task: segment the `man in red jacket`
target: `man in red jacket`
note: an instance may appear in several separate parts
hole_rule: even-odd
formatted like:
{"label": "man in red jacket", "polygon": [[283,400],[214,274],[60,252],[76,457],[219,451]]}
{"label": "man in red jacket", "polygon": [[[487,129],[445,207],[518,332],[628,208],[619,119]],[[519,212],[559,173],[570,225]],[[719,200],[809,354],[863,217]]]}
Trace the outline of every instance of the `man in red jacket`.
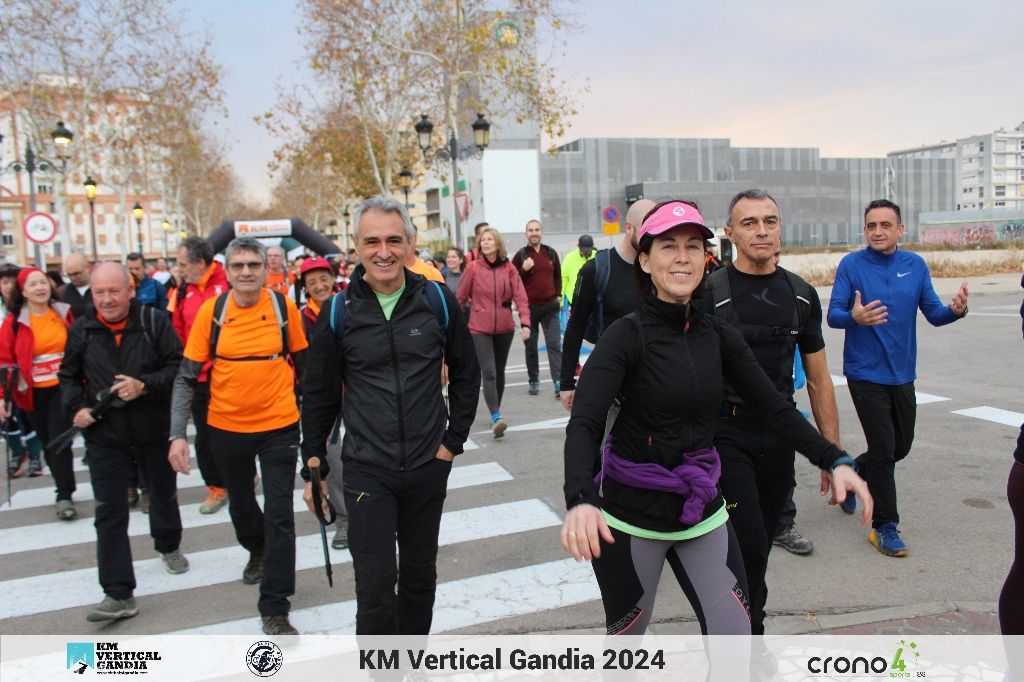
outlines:
{"label": "man in red jacket", "polygon": [[[193,236],[185,239],[180,245],[177,256],[178,265],[184,278],[184,285],[177,289],[172,316],[174,327],[183,344],[187,342],[188,336],[199,309],[206,300],[215,298],[229,289],[226,273],[221,265],[215,261],[213,248],[206,240]],[[209,404],[209,363],[206,364],[199,379],[193,396],[192,411],[193,421],[196,430],[195,447],[197,463],[204,481],[208,488],[208,496],[199,509],[200,513],[213,514],[227,504],[227,494],[223,480],[216,467],[209,444],[209,434],[207,426],[207,415]]]}
{"label": "man in red jacket", "polygon": [[530,336],[525,342],[525,353],[530,395],[539,395],[539,384],[538,327],[543,329],[547,351],[550,375],[554,386],[555,399],[559,399],[559,383],[561,363],[561,342],[559,312],[560,308],[561,273],[559,256],[553,248],[542,243],[543,229],[540,221],[533,219],[526,224],[527,245],[518,251],[512,260],[524,284],[529,302],[531,326]]}

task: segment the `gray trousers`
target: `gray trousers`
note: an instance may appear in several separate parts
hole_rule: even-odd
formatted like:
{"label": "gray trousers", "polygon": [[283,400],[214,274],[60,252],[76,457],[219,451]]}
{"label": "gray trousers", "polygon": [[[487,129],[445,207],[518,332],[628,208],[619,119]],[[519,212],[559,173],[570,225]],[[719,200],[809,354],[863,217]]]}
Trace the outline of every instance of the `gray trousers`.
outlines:
{"label": "gray trousers", "polygon": [[347,525],[348,516],[344,500],[343,479],[343,464],[341,459],[342,439],[339,434],[340,420],[336,420],[334,428],[327,443],[326,456],[329,472],[327,480],[329,495],[336,512],[336,524],[339,528],[343,525]]}
{"label": "gray trousers", "polygon": [[559,316],[560,306],[557,300],[548,304],[542,305],[530,305],[531,329],[530,338],[525,341],[525,358],[529,382],[539,381],[539,356],[538,352],[539,328],[543,329],[549,366],[550,375],[553,383],[560,379],[561,365],[561,341]]}

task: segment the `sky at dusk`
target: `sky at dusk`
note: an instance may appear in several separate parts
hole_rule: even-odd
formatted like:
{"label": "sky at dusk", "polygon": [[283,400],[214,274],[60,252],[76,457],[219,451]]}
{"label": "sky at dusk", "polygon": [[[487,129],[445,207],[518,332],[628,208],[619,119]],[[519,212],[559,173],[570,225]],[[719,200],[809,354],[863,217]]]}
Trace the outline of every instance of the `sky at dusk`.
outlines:
{"label": "sky at dusk", "polygon": [[[569,5],[580,28],[565,37],[565,55],[557,60],[561,77],[588,88],[578,96],[578,112],[564,141],[584,137],[728,137],[734,146],[799,146],[820,148],[823,156],[883,156],[886,152],[1016,126],[1024,120],[1024,90],[1019,85],[1024,66],[1024,43],[1015,36],[1024,19],[1024,3],[983,0],[973,3],[915,0],[820,2],[800,0],[774,2],[711,0],[606,0]],[[216,57],[227,68],[226,88],[229,119],[216,124],[228,146],[228,155],[251,198],[265,202],[271,185],[265,168],[277,141],[253,121],[253,116],[274,108],[277,82],[289,86],[308,79],[303,46],[295,28],[301,20],[295,4],[286,0],[188,0],[183,3],[189,24],[208,30],[214,40]]]}

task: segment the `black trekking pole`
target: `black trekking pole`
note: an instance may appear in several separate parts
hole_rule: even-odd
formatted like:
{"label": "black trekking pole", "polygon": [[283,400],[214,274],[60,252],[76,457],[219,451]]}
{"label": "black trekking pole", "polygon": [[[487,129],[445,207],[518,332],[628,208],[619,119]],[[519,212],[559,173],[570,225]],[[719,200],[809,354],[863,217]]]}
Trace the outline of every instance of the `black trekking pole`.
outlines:
{"label": "black trekking pole", "polygon": [[[98,419],[104,415],[110,408],[123,406],[124,402],[117,397],[116,393],[108,389],[103,389],[97,393],[97,403],[90,409],[90,414],[94,419]],[[56,452],[61,450],[72,443],[74,439],[83,429],[76,426],[72,426],[51,440],[47,447],[51,451]]]}
{"label": "black trekking pole", "polygon": [[[324,500],[321,492],[322,480],[320,470],[320,461],[318,457],[310,457],[307,463],[312,479],[312,496],[314,513],[318,520],[320,527],[320,532],[325,564],[325,569],[328,580],[329,586],[333,588],[333,575],[326,532],[326,526],[335,523],[336,517],[336,511],[329,499]],[[325,517],[323,507],[325,500],[329,514],[329,518]]]}
{"label": "black trekking pole", "polygon": [[[5,411],[13,411],[12,392],[19,371],[18,367],[5,367],[0,372],[0,383],[3,389],[3,404]],[[7,487],[7,493],[6,504],[13,507],[12,500],[13,496],[11,474],[11,451],[9,443],[7,442],[9,417],[0,425],[0,437],[3,441],[6,455]]]}

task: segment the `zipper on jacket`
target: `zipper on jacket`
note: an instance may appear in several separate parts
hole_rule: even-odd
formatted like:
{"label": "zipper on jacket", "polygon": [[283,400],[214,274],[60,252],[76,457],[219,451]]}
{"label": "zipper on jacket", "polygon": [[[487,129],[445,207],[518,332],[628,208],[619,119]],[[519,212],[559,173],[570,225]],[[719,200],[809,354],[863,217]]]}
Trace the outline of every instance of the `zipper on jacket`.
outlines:
{"label": "zipper on jacket", "polygon": [[400,448],[401,452],[400,463],[400,470],[404,471],[407,463],[406,442],[404,427],[401,386],[400,382],[397,355],[394,339],[393,328],[391,320],[386,320],[387,335],[391,354],[393,373],[395,378],[396,398],[396,411],[398,422]]}
{"label": "zipper on jacket", "polygon": [[494,322],[492,328],[492,334],[497,334],[498,306],[499,308],[500,303],[498,299],[496,269],[492,267],[492,278],[493,282],[492,287],[492,291],[494,299],[494,303],[493,307],[494,311]]}

